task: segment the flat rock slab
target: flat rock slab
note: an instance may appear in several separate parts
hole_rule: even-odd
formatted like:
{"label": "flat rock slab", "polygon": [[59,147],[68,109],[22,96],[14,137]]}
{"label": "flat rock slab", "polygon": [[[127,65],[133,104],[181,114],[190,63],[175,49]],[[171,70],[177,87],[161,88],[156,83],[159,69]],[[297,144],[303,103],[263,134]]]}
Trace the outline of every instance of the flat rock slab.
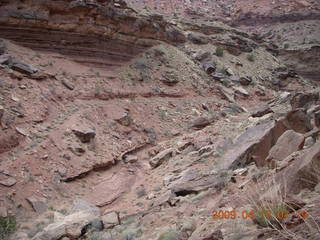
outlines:
{"label": "flat rock slab", "polygon": [[184,171],[179,175],[175,177],[176,179],[169,183],[168,188],[174,193],[178,195],[185,195],[191,193],[195,193],[209,189],[209,188],[222,189],[225,183],[227,182],[225,178],[220,176],[219,174],[204,174],[194,169],[188,169]]}

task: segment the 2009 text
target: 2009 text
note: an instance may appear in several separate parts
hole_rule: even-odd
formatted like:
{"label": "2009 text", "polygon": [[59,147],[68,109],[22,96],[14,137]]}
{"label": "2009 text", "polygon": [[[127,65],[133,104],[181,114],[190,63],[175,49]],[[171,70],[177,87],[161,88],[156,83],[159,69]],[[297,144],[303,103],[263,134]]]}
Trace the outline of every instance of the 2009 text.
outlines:
{"label": "2009 text", "polygon": [[[238,218],[245,219],[254,219],[258,216],[262,216],[268,219],[276,218],[279,219],[284,219],[288,217],[289,215],[289,211],[287,210],[272,211],[268,209],[264,209],[266,210],[259,210],[258,212],[254,210],[244,210],[239,213],[238,214],[236,210],[230,210],[232,211],[226,210],[213,210],[212,213],[212,217],[214,220],[223,219],[240,219]],[[306,218],[310,215],[304,210],[299,210],[295,213],[298,215],[302,218]]]}

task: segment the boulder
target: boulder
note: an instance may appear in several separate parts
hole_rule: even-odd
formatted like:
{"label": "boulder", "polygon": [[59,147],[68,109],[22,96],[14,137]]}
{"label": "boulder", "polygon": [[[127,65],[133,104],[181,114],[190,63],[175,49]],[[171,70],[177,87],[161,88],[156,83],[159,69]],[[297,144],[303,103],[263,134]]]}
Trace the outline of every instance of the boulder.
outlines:
{"label": "boulder", "polygon": [[290,111],[286,116],[285,121],[289,128],[294,130],[295,131],[300,133],[304,133],[308,132],[313,129],[311,122],[311,118],[307,115],[305,110],[301,109],[297,109]]}
{"label": "boulder", "polygon": [[188,36],[188,41],[189,39],[192,43],[197,44],[206,44],[210,41],[209,40],[205,35],[201,34],[189,33]]}
{"label": "boulder", "polygon": [[10,187],[16,184],[16,182],[17,182],[15,178],[9,175],[5,174],[2,174],[0,171],[0,185],[8,187]]}
{"label": "boulder", "polygon": [[201,62],[205,60],[209,61],[210,60],[212,59],[212,54],[209,52],[208,51],[204,52],[201,50],[194,55],[194,59]]}
{"label": "boulder", "polygon": [[269,113],[272,113],[273,112],[271,108],[267,105],[263,106],[262,106],[252,111],[251,114],[252,117],[261,117]]}
{"label": "boulder", "polygon": [[257,166],[264,166],[267,164],[266,159],[269,154],[270,149],[272,148],[280,136],[287,130],[291,129],[299,133],[305,133],[312,129],[310,118],[306,114],[304,110],[300,109],[297,109],[290,112],[284,117],[276,121],[271,121],[264,123],[258,125],[253,127],[248,128],[245,132],[236,139],[232,147],[225,154],[222,159],[222,165],[227,168],[237,168],[242,167],[248,163],[255,162]]}
{"label": "boulder", "polygon": [[53,222],[55,223],[50,224],[32,238],[32,240],[58,240],[64,237],[68,237],[72,239],[78,239],[81,235],[85,234],[93,222],[100,221],[100,213],[99,209],[86,202],[82,200],[76,200],[73,209],[69,215],[59,218],[59,221]]}
{"label": "boulder", "polygon": [[74,90],[75,87],[73,83],[72,83],[68,80],[66,79],[64,79],[61,81],[64,86],[70,90]]}
{"label": "boulder", "polygon": [[209,118],[205,117],[200,117],[191,122],[191,127],[195,129],[201,129],[211,124],[212,122]]}
{"label": "boulder", "polygon": [[174,203],[176,197],[174,193],[170,190],[167,191],[158,197],[153,201],[151,205],[155,207],[155,206],[159,206],[164,205],[167,203],[172,204]]}
{"label": "boulder", "polygon": [[248,97],[250,94],[249,95],[248,91],[241,87],[233,87],[235,93],[238,94],[242,95],[246,97]]}
{"label": "boulder", "polygon": [[245,165],[250,163],[255,162],[257,166],[263,166],[266,164],[265,159],[268,155],[271,148],[276,142],[279,137],[288,129],[281,121],[275,122],[274,120],[269,122],[252,127],[248,128],[245,132],[236,139],[233,144],[224,155],[221,160],[222,166],[225,168],[230,168],[234,169],[245,166]]}
{"label": "boulder", "polygon": [[234,76],[230,76],[229,78],[232,82],[239,83],[240,81],[240,77]]}
{"label": "boulder", "polygon": [[251,84],[252,80],[252,78],[248,77],[241,77],[240,80],[239,79],[241,85],[247,86]]}
{"label": "boulder", "polygon": [[35,73],[39,70],[30,65],[19,61],[17,60],[12,60],[10,64],[11,68],[16,71],[21,72],[21,73],[30,75]]}
{"label": "boulder", "polygon": [[127,163],[133,163],[138,161],[138,157],[134,155],[125,155],[124,158],[124,162]]}
{"label": "boulder", "polygon": [[320,141],[318,141],[310,148],[300,151],[298,155],[290,156],[288,160],[285,161],[292,163],[277,174],[277,178],[286,180],[285,186],[288,193],[298,194],[302,189],[306,189],[313,190],[320,181],[320,174],[319,176],[320,168]]}
{"label": "boulder", "polygon": [[115,119],[114,120],[119,123],[119,124],[123,126],[127,126],[131,125],[132,122],[132,118],[131,118],[129,113],[125,112],[122,116]]}
{"label": "boulder", "polygon": [[202,67],[206,73],[210,75],[214,73],[216,69],[216,64],[212,62],[206,62],[202,64]]}
{"label": "boulder", "polygon": [[159,166],[165,161],[172,157],[175,151],[173,148],[169,148],[159,153],[151,159],[149,161],[150,166],[153,168],[155,168]]}
{"label": "boulder", "polygon": [[304,143],[304,148],[303,146],[304,149],[307,148],[311,147],[315,142],[315,139],[311,136],[307,137],[306,136]]}
{"label": "boulder", "polygon": [[176,76],[172,74],[166,74],[162,76],[164,77],[159,80],[165,84],[165,85],[172,86],[176,85],[179,81],[177,77],[176,79]]}
{"label": "boulder", "polygon": [[224,98],[230,102],[232,103],[235,102],[234,95],[234,91],[231,89],[229,89],[223,86],[217,86],[218,89],[223,98]]}
{"label": "boulder", "polygon": [[297,93],[291,98],[290,103],[292,107],[292,109],[302,108],[306,108],[318,101],[320,100],[319,91],[318,89],[317,91],[307,92],[301,92]]}
{"label": "boulder", "polygon": [[227,77],[225,74],[219,73],[215,73],[211,75],[213,79],[219,81]]}
{"label": "boulder", "polygon": [[116,212],[115,211],[107,213],[102,216],[102,220],[104,228],[109,229],[115,227],[115,226],[120,224],[119,214]]}
{"label": "boulder", "polygon": [[40,214],[44,213],[47,209],[48,208],[46,203],[46,199],[41,197],[31,196],[26,199],[30,204],[36,213]]}
{"label": "boulder", "polygon": [[279,161],[282,161],[292,153],[302,149],[304,145],[304,135],[296,132],[292,130],[288,130],[282,134],[279,138],[274,146],[270,149],[268,157],[266,159],[267,162],[273,166]]}
{"label": "boulder", "polygon": [[76,213],[82,211],[89,211],[98,215],[100,214],[100,210],[93,204],[86,201],[82,199],[76,199],[73,201],[73,205],[70,211],[71,215],[72,213]]}
{"label": "boulder", "polygon": [[77,126],[72,129],[72,130],[75,135],[79,138],[82,143],[86,143],[90,142],[94,138],[96,134],[94,130],[90,128],[82,126]]}

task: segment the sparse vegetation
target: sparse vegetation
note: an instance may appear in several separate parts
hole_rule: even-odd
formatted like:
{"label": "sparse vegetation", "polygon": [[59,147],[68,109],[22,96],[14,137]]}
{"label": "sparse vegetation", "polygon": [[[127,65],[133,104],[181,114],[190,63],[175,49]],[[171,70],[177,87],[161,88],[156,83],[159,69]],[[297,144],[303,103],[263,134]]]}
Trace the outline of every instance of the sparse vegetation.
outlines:
{"label": "sparse vegetation", "polygon": [[55,211],[55,208],[51,205],[49,205],[48,208],[48,210]]}
{"label": "sparse vegetation", "polygon": [[253,54],[248,54],[247,56],[247,60],[251,62],[254,62],[256,58],[257,57]]}
{"label": "sparse vegetation", "polygon": [[0,239],[4,239],[2,240],[8,239],[9,235],[15,232],[16,228],[16,218],[13,216],[8,216],[6,217],[0,217]]}
{"label": "sparse vegetation", "polygon": [[221,47],[217,47],[215,53],[217,56],[222,57],[224,55],[224,51]]}
{"label": "sparse vegetation", "polygon": [[320,228],[316,221],[306,212],[309,217],[313,223],[311,224],[295,209],[286,203],[287,196],[286,187],[286,183],[283,181],[276,180],[275,175],[270,175],[268,180],[264,179],[258,182],[256,186],[248,189],[248,198],[249,202],[253,207],[252,213],[254,222],[263,227],[267,227],[272,229],[276,231],[285,238],[299,240],[304,238],[300,236],[296,233],[291,231],[286,225],[284,221],[290,215],[288,214],[293,214],[299,218],[303,221],[310,232],[319,232]]}
{"label": "sparse vegetation", "polygon": [[140,198],[146,195],[147,194],[145,189],[143,188],[139,189],[138,189],[136,193],[138,198]]}
{"label": "sparse vegetation", "polygon": [[158,240],[177,240],[178,238],[178,232],[176,230],[172,229],[168,230],[164,232],[159,236]]}

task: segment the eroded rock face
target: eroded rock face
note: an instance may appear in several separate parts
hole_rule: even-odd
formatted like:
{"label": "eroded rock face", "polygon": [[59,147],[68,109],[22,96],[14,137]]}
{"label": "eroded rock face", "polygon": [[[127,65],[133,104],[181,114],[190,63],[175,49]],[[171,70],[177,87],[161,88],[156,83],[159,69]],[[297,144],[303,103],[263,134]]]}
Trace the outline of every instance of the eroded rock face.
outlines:
{"label": "eroded rock face", "polygon": [[[154,45],[158,39],[174,43],[178,43],[185,42],[187,39],[184,33],[177,27],[173,24],[166,21],[162,17],[146,16],[139,15],[136,11],[130,8],[125,4],[116,3],[112,0],[102,1],[72,1],[62,1],[36,1],[20,2],[20,8],[15,7],[16,1],[6,2],[2,3],[0,11],[0,17],[2,37],[9,39],[14,39],[24,46],[39,50],[51,50],[53,45],[55,50],[64,55],[68,55],[79,62],[91,65],[97,63],[102,66],[115,67],[127,62],[147,48]],[[138,41],[134,40],[136,37],[140,37]],[[5,51],[1,46],[1,52]]]}

